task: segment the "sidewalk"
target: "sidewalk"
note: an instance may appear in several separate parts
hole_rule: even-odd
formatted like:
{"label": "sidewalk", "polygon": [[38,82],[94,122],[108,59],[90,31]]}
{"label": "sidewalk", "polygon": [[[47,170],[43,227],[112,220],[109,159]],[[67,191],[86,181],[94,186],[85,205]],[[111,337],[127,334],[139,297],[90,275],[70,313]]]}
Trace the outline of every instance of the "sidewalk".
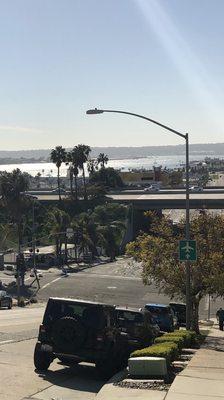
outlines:
{"label": "sidewalk", "polygon": [[100,400],[128,400],[130,399],[143,400],[217,400],[224,399],[224,332],[219,331],[218,325],[213,325],[204,344],[196,353],[187,366],[175,379],[168,392],[163,391],[140,389],[130,389],[114,386],[113,383],[119,379],[119,374],[116,376],[101,389],[96,398]]}
{"label": "sidewalk", "polygon": [[224,332],[219,331],[217,324],[212,327],[214,328],[210,328],[210,332],[203,346],[196,353],[186,368],[175,379],[167,395],[166,400],[185,400],[189,399],[194,400],[217,400],[223,398],[224,400]]}

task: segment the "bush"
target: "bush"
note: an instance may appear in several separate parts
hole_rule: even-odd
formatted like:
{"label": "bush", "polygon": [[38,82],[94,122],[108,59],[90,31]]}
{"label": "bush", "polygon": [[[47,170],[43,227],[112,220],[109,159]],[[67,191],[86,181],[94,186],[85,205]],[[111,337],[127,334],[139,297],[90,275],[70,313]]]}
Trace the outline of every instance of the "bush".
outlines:
{"label": "bush", "polygon": [[155,344],[149,347],[139,350],[137,350],[132,353],[131,352],[131,357],[161,357],[166,359],[167,365],[168,366],[169,366],[171,362],[175,360],[179,353],[177,344],[173,343],[164,342],[159,344]]}
{"label": "bush", "polygon": [[182,337],[184,340],[184,346],[186,346],[187,347],[192,345],[195,344],[196,337],[196,333],[194,331],[186,330],[177,330],[172,333],[166,334],[170,336],[168,337],[174,337],[172,336],[178,337]]}
{"label": "bush", "polygon": [[178,347],[179,351],[180,350],[184,347],[184,338],[176,336],[162,335],[164,336],[158,337],[155,340],[156,345],[157,344],[164,343],[175,343]]}

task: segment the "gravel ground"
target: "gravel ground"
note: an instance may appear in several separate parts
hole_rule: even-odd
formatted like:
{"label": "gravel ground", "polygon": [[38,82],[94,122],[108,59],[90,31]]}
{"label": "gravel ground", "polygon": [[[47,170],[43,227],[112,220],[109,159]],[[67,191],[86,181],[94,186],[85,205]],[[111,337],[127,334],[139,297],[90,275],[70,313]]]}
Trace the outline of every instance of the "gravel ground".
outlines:
{"label": "gravel ground", "polygon": [[151,390],[168,391],[171,385],[169,384],[162,383],[161,381],[138,381],[136,380],[132,382],[128,381],[123,381],[114,383],[115,386],[118,386],[123,388],[138,389],[147,389]]}

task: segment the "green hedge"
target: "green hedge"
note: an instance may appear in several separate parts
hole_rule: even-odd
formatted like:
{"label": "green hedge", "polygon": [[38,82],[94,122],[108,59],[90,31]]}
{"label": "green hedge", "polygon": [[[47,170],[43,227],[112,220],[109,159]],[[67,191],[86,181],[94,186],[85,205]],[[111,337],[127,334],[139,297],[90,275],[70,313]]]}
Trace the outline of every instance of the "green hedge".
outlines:
{"label": "green hedge", "polygon": [[169,337],[174,337],[172,336],[178,337],[182,337],[184,340],[184,346],[186,346],[187,347],[193,345],[191,344],[195,344],[196,337],[196,333],[194,331],[186,330],[177,330],[171,333],[167,334],[164,335],[169,335]]}
{"label": "green hedge", "polygon": [[149,347],[143,349],[137,350],[132,353],[131,352],[131,357],[141,357],[145,356],[152,357],[160,357],[165,358],[168,366],[169,366],[171,362],[175,360],[179,353],[179,350],[177,344],[169,342],[164,342],[159,344],[155,344]]}
{"label": "green hedge", "polygon": [[179,351],[180,349],[181,351],[184,346],[184,338],[183,338],[180,336],[169,336],[165,334],[166,335],[160,336],[162,337],[157,337],[155,340],[155,344],[166,343],[175,343],[178,347]]}

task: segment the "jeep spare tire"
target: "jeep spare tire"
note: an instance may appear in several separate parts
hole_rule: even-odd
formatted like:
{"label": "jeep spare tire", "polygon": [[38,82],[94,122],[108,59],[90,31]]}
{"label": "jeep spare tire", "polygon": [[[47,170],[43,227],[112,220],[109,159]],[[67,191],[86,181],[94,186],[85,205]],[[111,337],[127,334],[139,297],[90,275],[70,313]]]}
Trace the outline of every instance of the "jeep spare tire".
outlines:
{"label": "jeep spare tire", "polygon": [[52,336],[53,342],[55,346],[55,350],[60,352],[67,353],[73,353],[83,345],[86,339],[86,332],[85,328],[81,322],[77,319],[73,317],[64,317],[58,320],[57,320],[53,327]]}

